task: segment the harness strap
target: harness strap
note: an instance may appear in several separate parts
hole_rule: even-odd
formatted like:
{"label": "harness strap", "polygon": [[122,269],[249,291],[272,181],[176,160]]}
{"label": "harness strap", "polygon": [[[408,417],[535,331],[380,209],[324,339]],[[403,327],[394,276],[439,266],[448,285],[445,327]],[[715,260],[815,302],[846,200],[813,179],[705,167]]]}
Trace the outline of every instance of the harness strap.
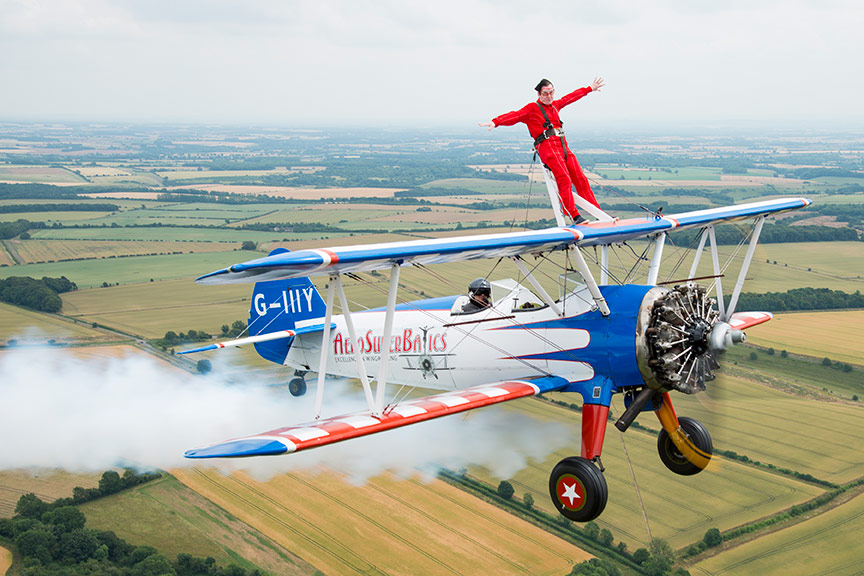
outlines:
{"label": "harness strap", "polygon": [[[564,137],[564,133],[563,129],[556,128],[552,124],[544,108],[540,103],[535,101],[543,116],[545,121],[543,126],[546,130],[536,138],[534,143],[535,149],[541,143],[550,138],[557,136],[561,138],[562,146],[564,150],[564,160],[566,163],[567,157],[567,150],[568,146]],[[563,121],[558,120],[563,128]]]}

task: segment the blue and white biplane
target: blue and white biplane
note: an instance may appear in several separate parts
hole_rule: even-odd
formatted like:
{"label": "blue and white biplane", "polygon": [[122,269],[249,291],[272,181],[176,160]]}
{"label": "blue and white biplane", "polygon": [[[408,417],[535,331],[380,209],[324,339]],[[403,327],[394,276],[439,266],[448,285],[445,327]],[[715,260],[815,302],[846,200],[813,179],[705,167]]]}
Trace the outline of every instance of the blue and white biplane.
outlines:
{"label": "blue and white biplane", "polygon": [[[670,215],[618,220],[576,199],[597,220],[576,226],[565,226],[548,172],[547,184],[558,226],[542,230],[291,251],[279,248],[266,257],[240,263],[196,279],[201,284],[255,282],[247,337],[182,352],[188,353],[253,343],[261,357],[296,370],[288,389],[296,396],[306,392],[305,373],[318,372],[313,419],[308,423],[285,427],[188,451],[188,458],[227,458],[289,454],[519,398],[555,391],[578,393],[583,400],[581,454],[558,462],[550,474],[549,493],[557,509],[570,520],[587,521],[598,517],[608,501],[601,456],[612,396],[623,393],[626,409],[614,425],[624,432],[642,410],[654,410],[662,426],[657,443],[661,460],[674,474],[689,475],[703,471],[712,456],[712,440],[704,425],[693,419],[675,415],[669,392],[697,393],[713,378],[719,353],[745,338],[743,330],[772,318],[770,313],[734,312],[765,218],[810,205],[806,198],[785,198]],[[492,280],[491,306],[467,314],[465,295],[397,303],[400,268],[479,259],[509,259],[528,285],[512,280]],[[749,243],[729,303],[725,302],[714,225],[728,222],[753,223]],[[609,284],[609,248],[631,240],[648,238],[653,243],[646,284]],[[702,229],[688,277],[658,286],[658,275],[667,234],[683,229]],[[387,303],[383,308],[350,312],[342,277],[389,269]],[[364,411],[335,417],[321,418],[327,374],[360,379],[367,405]],[[565,252],[564,289],[553,299],[526,264],[526,257]],[[387,403],[387,384],[443,390],[435,396]],[[696,283],[696,270],[707,243],[711,250],[713,291]],[[585,258],[589,248],[600,251],[598,281]],[[324,299],[310,280],[313,275],[329,278]],[[339,295],[342,314],[334,314],[334,296]],[[568,282],[568,273],[579,274],[578,282]]]}

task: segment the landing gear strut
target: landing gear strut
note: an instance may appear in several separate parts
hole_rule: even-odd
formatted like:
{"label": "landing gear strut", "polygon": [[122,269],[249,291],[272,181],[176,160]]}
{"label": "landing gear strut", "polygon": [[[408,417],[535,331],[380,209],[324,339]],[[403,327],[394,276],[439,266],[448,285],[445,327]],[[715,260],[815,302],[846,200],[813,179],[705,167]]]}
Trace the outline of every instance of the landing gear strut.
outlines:
{"label": "landing gear strut", "polygon": [[596,518],[600,515],[606,506],[608,495],[607,485],[603,474],[591,461],[581,457],[570,457],[564,459],[557,464],[550,475],[549,484],[550,495],[557,510],[568,519],[579,522],[587,522]]}

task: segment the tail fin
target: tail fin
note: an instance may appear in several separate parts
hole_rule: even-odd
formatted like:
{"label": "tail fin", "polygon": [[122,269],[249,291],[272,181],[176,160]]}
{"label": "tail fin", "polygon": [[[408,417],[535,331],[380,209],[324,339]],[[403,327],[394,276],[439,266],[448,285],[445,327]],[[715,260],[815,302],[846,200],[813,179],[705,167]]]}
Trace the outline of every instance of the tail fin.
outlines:
{"label": "tail fin", "polygon": [[[250,310],[249,329],[249,336],[271,333],[277,331],[294,329],[298,321],[324,317],[326,312],[326,304],[308,277],[255,283]],[[260,356],[274,363],[283,364],[294,339],[254,343],[256,350]],[[283,248],[276,248],[270,255],[288,251]]]}

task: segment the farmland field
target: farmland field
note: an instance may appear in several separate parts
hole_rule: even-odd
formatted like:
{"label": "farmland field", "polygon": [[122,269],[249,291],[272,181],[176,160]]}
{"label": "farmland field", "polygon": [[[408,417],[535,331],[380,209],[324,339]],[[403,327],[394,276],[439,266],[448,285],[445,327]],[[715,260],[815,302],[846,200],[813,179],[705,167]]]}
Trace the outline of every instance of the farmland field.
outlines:
{"label": "farmland field", "polygon": [[233,242],[239,244],[247,240],[258,242],[280,241],[284,238],[295,240],[315,239],[324,236],[335,238],[346,236],[345,233],[317,233],[268,232],[249,230],[238,230],[165,226],[141,227],[109,227],[99,228],[47,229],[32,231],[33,238],[47,239],[129,240],[156,241],[190,241]]}
{"label": "farmland field", "polygon": [[0,518],[11,518],[14,514],[15,507],[20,497],[30,492],[35,493],[42,501],[51,502],[59,498],[71,498],[74,487],[92,488],[97,487],[101,474],[78,474],[61,470],[39,469],[37,470],[0,470]]}
{"label": "farmland field", "polygon": [[71,344],[102,342],[117,340],[117,336],[64,320],[53,315],[31,311],[4,303],[0,303],[0,343],[6,344],[10,338],[16,338],[20,344],[33,343],[43,343],[50,338],[58,343]]}
{"label": "farmland field", "polygon": [[212,556],[221,564],[236,563],[248,569],[257,567],[275,574],[313,574],[313,568],[274,542],[191,490],[171,476],[116,494],[84,504],[80,507],[87,517],[87,526],[92,529],[113,531],[121,538],[137,546],[150,545],[172,560],[178,553],[188,553],[200,557]]}
{"label": "farmland field", "polygon": [[21,265],[12,267],[0,268],[0,278],[12,276],[28,276],[39,278],[44,276],[55,277],[65,276],[74,282],[81,288],[90,288],[101,286],[104,282],[126,284],[147,282],[152,280],[163,280],[183,278],[193,279],[199,275],[222,268],[236,260],[252,259],[264,255],[257,252],[245,251],[243,256],[235,259],[229,254],[219,252],[157,256],[141,256],[113,259],[95,259],[78,261]]}
{"label": "farmland field", "polygon": [[[546,574],[563,574],[574,564],[591,557],[582,550],[497,508],[440,481],[398,480],[386,475],[373,478],[363,486],[352,485],[332,471],[281,475],[262,483],[242,474],[224,475],[212,470],[185,469],[175,471],[176,476],[186,485],[326,573],[341,574],[365,573]],[[331,514],[321,510],[339,510]]]}
{"label": "farmland field", "polygon": [[86,180],[80,176],[66,169],[46,166],[0,166],[0,181],[11,182],[40,183],[63,184],[76,183],[86,183]]}
{"label": "farmland field", "polygon": [[708,392],[692,397],[677,394],[674,401],[679,415],[691,415],[707,424],[717,447],[746,455],[752,459],[805,473],[835,483],[844,483],[864,475],[864,462],[857,439],[864,435],[864,407],[842,403],[815,401],[761,385],[753,381],[722,374],[714,383],[708,383]]}
{"label": "farmland field", "polygon": [[47,212],[42,211],[38,212],[28,212],[0,213],[0,221],[15,221],[21,219],[27,220],[33,222],[39,222],[67,224],[79,224],[83,221],[87,221],[94,220],[105,217],[111,214],[110,212],[100,211],[67,211]]}
{"label": "farmland field", "polygon": [[776,314],[773,320],[759,327],[748,341],[759,346],[783,349],[796,353],[819,357],[828,357],[835,361],[864,365],[864,345],[862,345],[862,326],[864,326],[864,310],[849,311]]}
{"label": "farmland field", "polygon": [[184,253],[224,252],[231,251],[237,246],[227,243],[205,242],[136,241],[44,240],[34,238],[29,240],[5,240],[6,245],[22,264],[77,259],[99,259],[129,256]]}
{"label": "farmland field", "polygon": [[[733,461],[716,458],[705,472],[693,477],[676,476],[665,468],[657,455],[656,436],[636,429],[632,429],[623,435],[650,523],[652,536],[667,539],[674,549],[699,540],[708,528],[715,527],[724,530],[778,511],[822,493],[821,489],[784,477],[748,467]],[[609,490],[609,500],[605,511],[597,521],[600,526],[610,529],[616,539],[626,542],[631,550],[648,544],[648,537],[619,433],[609,425],[602,456]],[[570,427],[568,447],[551,455],[544,462],[533,462],[510,479],[519,497],[526,492],[532,493],[536,506],[550,513],[555,514],[547,490],[549,472],[561,458],[578,455],[581,419],[578,413],[541,401],[533,400],[510,405],[504,408],[533,415],[545,421],[554,421]],[[481,469],[469,469],[470,473],[494,485],[500,481]],[[639,419],[646,426],[659,427],[650,413]],[[572,395],[557,395],[567,402],[577,401]],[[723,447],[722,436],[715,441],[715,446]],[[623,410],[618,403],[615,414]],[[689,413],[678,408],[679,415]],[[705,419],[710,429],[712,420]]]}
{"label": "farmland field", "polygon": [[0,576],[4,576],[7,572],[7,570],[11,567],[13,558],[11,552],[5,548],[0,547]]}
{"label": "farmland field", "polygon": [[726,574],[761,576],[767,574],[783,574],[787,576],[809,576],[817,574],[829,574],[839,576],[861,574],[861,543],[864,538],[864,498],[860,493],[853,500],[799,524],[743,544],[702,561],[689,568],[691,574],[708,576]]}

